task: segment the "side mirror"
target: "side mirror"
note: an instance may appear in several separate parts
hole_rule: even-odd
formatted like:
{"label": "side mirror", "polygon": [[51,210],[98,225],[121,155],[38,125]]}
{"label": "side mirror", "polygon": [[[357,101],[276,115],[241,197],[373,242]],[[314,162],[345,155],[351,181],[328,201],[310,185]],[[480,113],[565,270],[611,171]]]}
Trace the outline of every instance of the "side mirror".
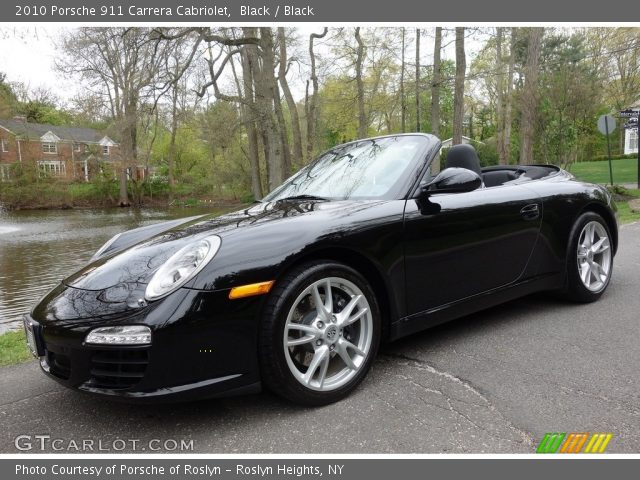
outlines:
{"label": "side mirror", "polygon": [[442,171],[430,182],[425,185],[421,188],[421,193],[428,195],[436,193],[458,193],[469,192],[478,189],[482,184],[482,179],[478,174],[471,170],[463,168],[451,167]]}

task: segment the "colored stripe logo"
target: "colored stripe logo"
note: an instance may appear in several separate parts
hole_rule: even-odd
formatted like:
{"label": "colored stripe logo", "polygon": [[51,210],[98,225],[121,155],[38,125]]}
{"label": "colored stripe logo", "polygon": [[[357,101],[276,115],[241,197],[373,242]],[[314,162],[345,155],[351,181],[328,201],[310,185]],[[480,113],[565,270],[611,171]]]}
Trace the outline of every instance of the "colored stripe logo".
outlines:
{"label": "colored stripe logo", "polygon": [[590,453],[595,454],[600,453],[604,453],[614,434],[608,433],[562,433],[546,433],[543,438],[538,447],[536,453],[548,454],[559,453]]}

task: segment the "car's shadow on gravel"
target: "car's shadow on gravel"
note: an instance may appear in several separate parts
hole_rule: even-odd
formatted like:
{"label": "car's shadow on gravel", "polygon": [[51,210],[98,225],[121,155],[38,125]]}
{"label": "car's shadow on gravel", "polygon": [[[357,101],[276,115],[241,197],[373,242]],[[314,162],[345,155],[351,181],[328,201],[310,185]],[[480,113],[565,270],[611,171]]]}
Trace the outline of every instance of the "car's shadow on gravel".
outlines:
{"label": "car's shadow on gravel", "polygon": [[[436,326],[401,339],[381,346],[378,361],[385,357],[405,357],[409,352],[418,350],[427,354],[481,334],[486,335],[516,321],[521,320],[522,313],[527,313],[526,322],[531,317],[551,312],[557,309],[575,308],[576,304],[557,299],[549,294],[536,294],[516,300],[458,319]],[[186,423],[192,418],[194,422],[201,423],[204,415],[229,419],[229,414],[237,415],[242,414],[249,415],[257,410],[263,413],[271,411],[275,414],[297,412],[306,412],[308,408],[299,406],[282,399],[268,391],[263,391],[261,394],[198,400],[189,402],[158,404],[130,404],[113,401],[105,401],[101,406],[101,414],[120,417],[124,411],[134,414],[138,414],[149,421],[165,422],[168,417],[181,417]],[[82,395],[84,404],[91,408],[95,408],[95,397]],[[359,390],[376,387],[366,380]]]}

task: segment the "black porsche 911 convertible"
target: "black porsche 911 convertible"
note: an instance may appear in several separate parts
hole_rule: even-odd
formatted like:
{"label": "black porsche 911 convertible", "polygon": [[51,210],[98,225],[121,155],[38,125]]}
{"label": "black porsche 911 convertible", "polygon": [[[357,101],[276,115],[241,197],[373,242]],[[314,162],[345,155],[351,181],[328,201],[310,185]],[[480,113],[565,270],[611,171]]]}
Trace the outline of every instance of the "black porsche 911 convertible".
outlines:
{"label": "black porsche 911 convertible", "polygon": [[145,401],[202,398],[259,391],[263,387],[300,404],[317,405],[333,402],[350,393],[366,376],[380,344],[536,291],[554,291],[572,301],[589,302],[599,299],[609,284],[618,237],[614,203],[605,187],[581,182],[553,165],[501,166],[481,168],[475,150],[467,144],[449,149],[443,170],[433,177],[430,166],[442,146],[436,137],[423,134],[403,134],[355,141],[328,150],[252,207],[222,216],[203,216],[162,223],[121,233],[107,242],[83,269],[64,280],[24,318],[28,341],[45,374],[69,387],[113,398]]}

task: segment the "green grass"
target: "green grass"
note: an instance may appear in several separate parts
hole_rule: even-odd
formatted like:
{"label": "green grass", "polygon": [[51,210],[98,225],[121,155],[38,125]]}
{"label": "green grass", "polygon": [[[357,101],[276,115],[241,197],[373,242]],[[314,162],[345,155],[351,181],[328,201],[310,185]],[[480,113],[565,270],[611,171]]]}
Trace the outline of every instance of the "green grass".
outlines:
{"label": "green grass", "polygon": [[617,202],[618,210],[618,219],[621,224],[629,223],[637,221],[640,221],[640,213],[635,213],[631,211],[627,202]]}
{"label": "green grass", "polygon": [[[570,169],[571,173],[579,179],[593,183],[604,184],[609,184],[610,180],[609,173],[609,164],[607,160],[601,161],[581,162],[572,164]],[[623,158],[612,160],[613,178],[614,184],[618,185],[625,184],[636,184],[637,180],[637,158]],[[618,216],[620,223],[628,223],[636,221],[640,221],[640,213],[632,212],[628,204],[628,196],[640,197],[640,190],[636,189],[624,189],[624,195],[615,195],[618,209]]]}
{"label": "green grass", "polygon": [[[632,212],[629,206],[628,201],[628,197],[640,198],[640,190],[636,189],[625,189],[624,194],[626,198],[619,198],[615,201],[618,208],[618,219],[621,224],[633,222],[640,221],[640,213]],[[614,197],[618,197],[615,194]]]}
{"label": "green grass", "polygon": [[0,335],[0,367],[20,363],[33,358],[26,344],[25,333],[21,330],[4,333]]}
{"label": "green grass", "polygon": [[[582,162],[572,164],[570,170],[573,175],[582,180],[594,183],[607,184],[610,182],[609,169],[609,163],[606,159],[602,161]],[[637,158],[612,159],[613,180],[615,184],[628,184],[637,182]]]}

